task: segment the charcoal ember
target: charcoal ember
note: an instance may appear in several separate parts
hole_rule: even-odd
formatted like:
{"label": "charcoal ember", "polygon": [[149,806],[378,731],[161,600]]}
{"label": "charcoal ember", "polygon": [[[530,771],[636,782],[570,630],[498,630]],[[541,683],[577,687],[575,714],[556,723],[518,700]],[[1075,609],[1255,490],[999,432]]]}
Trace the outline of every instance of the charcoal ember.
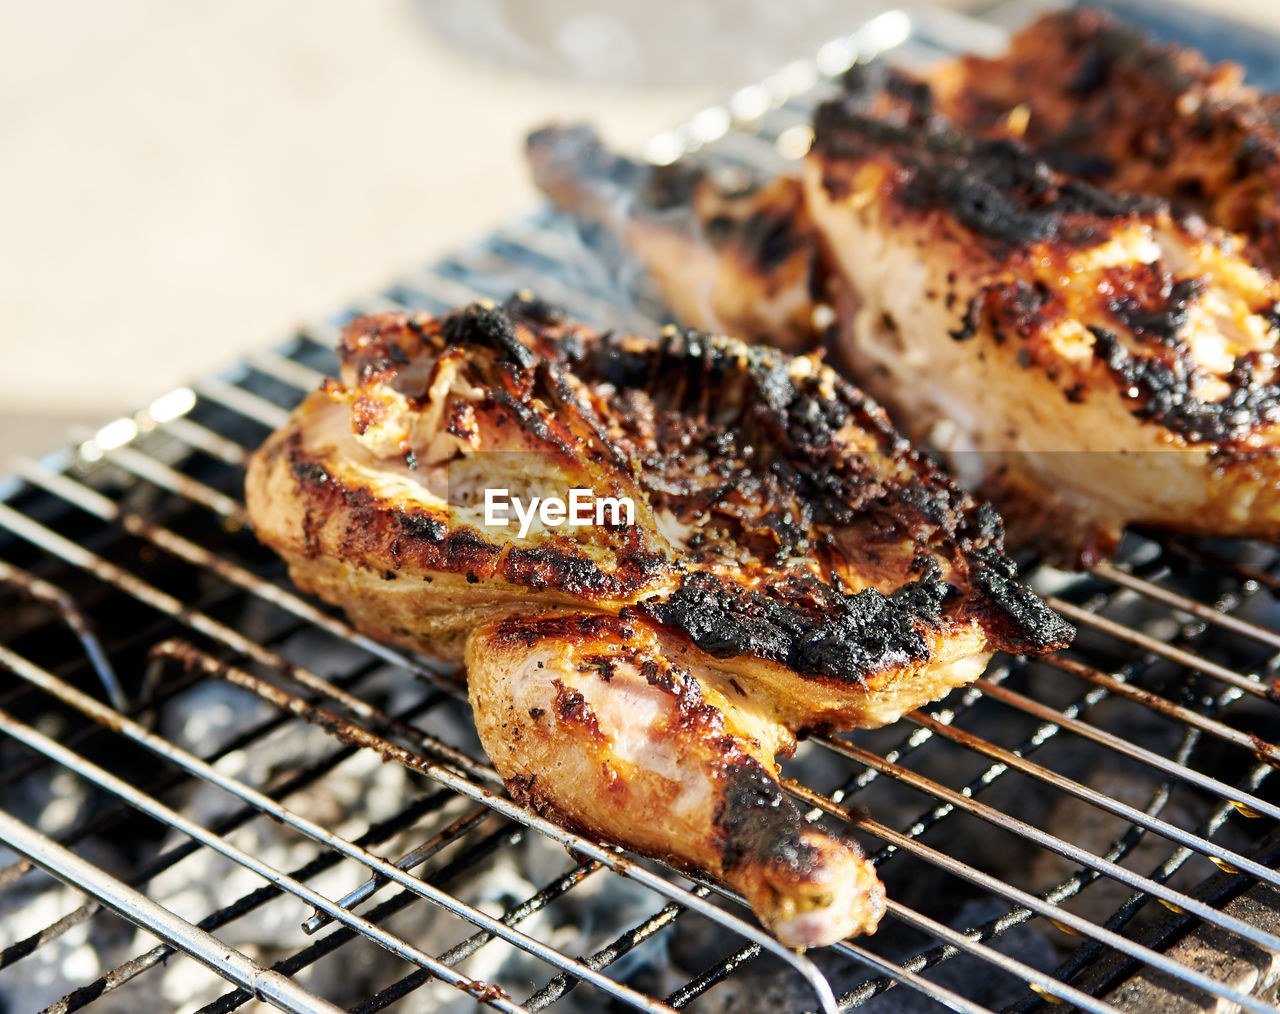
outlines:
{"label": "charcoal ember", "polygon": [[[1274,1005],[1280,993],[1280,951],[1262,947],[1215,927],[1200,924],[1165,952],[1173,960],[1247,994],[1253,993]],[[1156,969],[1145,967],[1106,996],[1105,1001],[1126,1012],[1159,1010],[1168,1014],[1208,1014],[1225,1009],[1221,999]],[[1266,885],[1258,884],[1223,907],[1227,913],[1271,934],[1280,929],[1280,892]]]}
{"label": "charcoal ember", "polygon": [[[1047,831],[1099,857],[1103,856],[1134,825],[1082,800],[1066,795],[1060,797],[1051,809],[1045,826]],[[1083,780],[1094,789],[1142,811],[1149,806],[1160,785],[1147,770],[1135,765],[1127,768],[1113,762],[1111,766],[1094,769]],[[1132,893],[1133,889],[1105,875],[1092,883],[1066,905],[1073,912],[1097,924],[1104,923]],[[1120,861],[1125,868],[1145,876],[1152,874],[1179,847],[1154,832],[1145,832]],[[1159,812],[1160,818],[1181,828],[1195,827],[1207,817],[1213,801],[1187,791],[1175,791]],[[1080,869],[1079,863],[1047,851],[1041,851],[1029,869],[1027,889],[1039,892],[1059,883]],[[1190,892],[1206,877],[1218,871],[1206,858],[1193,857],[1166,881],[1170,888]],[[1250,842],[1243,831],[1228,822],[1214,838],[1219,844],[1248,853]],[[1157,905],[1150,905],[1134,919],[1135,929],[1163,916],[1165,910]]]}
{"label": "charcoal ember", "polygon": [[[39,1010],[62,993],[65,985],[94,979],[106,966],[108,955],[121,952],[134,932],[132,926],[119,920],[99,916],[72,926],[23,958],[16,972],[0,975],[0,1013]],[[67,770],[46,767],[6,790],[0,798],[0,807],[49,836],[56,838],[70,831],[102,802],[95,793]],[[66,917],[93,903],[81,892],[60,884],[38,869],[29,870],[0,893],[0,951],[22,943]],[[109,868],[119,865],[122,852],[132,855],[133,849],[116,847],[95,838],[79,845],[78,852],[93,863]],[[0,869],[7,871],[21,859],[13,852],[0,846]],[[0,770],[26,760],[27,756],[0,750]],[[50,734],[60,731],[51,725]]]}
{"label": "charcoal ember", "polygon": [[[994,1010],[1002,1009],[1027,993],[1025,984],[996,970],[987,960],[968,954],[960,954],[925,974],[935,984],[961,993],[978,1004]],[[994,950],[1042,972],[1050,972],[1058,962],[1057,952],[1037,923],[1025,923],[988,942]],[[930,1014],[938,1009],[936,1003],[920,993],[903,989],[896,989],[875,998],[861,1009],[869,1014]],[[998,919],[1008,911],[1008,906],[993,898],[983,898],[964,903],[952,923],[953,928],[963,930]]]}
{"label": "charcoal ember", "polygon": [[[111,955],[124,955],[134,933],[133,926],[116,919],[105,919],[100,915],[87,922],[76,925],[23,959],[18,967],[21,974],[10,973],[0,978],[0,1012],[39,1011],[74,985],[91,981],[110,965]],[[0,950],[25,940],[80,908],[87,901],[83,893],[61,885],[50,887],[49,879],[40,873],[29,873],[21,885],[5,891],[5,904],[0,907]],[[99,1006],[107,1014],[129,1014],[130,1008],[103,1000]],[[0,862],[6,865],[13,857],[12,853],[0,849]]]}

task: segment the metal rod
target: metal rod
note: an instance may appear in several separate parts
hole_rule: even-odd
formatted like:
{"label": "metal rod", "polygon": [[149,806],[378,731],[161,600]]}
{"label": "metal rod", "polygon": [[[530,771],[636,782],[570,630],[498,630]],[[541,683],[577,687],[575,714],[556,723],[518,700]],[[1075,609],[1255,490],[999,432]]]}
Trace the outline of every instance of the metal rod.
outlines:
{"label": "metal rod", "polygon": [[349,624],[324,612],[292,592],[271,583],[185,538],[136,514],[124,511],[114,502],[63,474],[51,472],[39,463],[19,458],[15,467],[24,478],[105,521],[118,523],[129,532],[194,565],[208,569],[225,580],[323,630],[362,648],[380,659],[432,680],[456,668],[446,663],[428,665],[401,651],[361,634]]}
{"label": "metal rod", "polygon": [[123,690],[108,658],[90,623],[73,600],[64,590],[0,559],[0,581],[8,584],[32,600],[51,606],[63,622],[79,640],[87,658],[107,693],[109,700],[117,710],[126,710],[127,704]]}
{"label": "metal rod", "polygon": [[[910,971],[921,972],[962,952],[956,946],[943,942],[904,961],[902,965]],[[1086,869],[1073,874],[1043,895],[1048,900],[1059,903],[1075,895],[1083,885],[1101,876],[1095,871]],[[898,762],[934,738],[930,729],[918,727],[911,730],[899,747],[880,753],[887,759]],[[944,801],[911,822],[911,836],[919,838],[957,810]],[[863,1003],[894,985],[894,981],[883,976],[878,980],[867,980],[841,998],[841,1003]],[[979,689],[967,688],[954,706],[940,709],[933,717],[948,724],[968,712],[971,706],[983,697]],[[969,780],[961,789],[964,794],[975,796],[994,784],[1007,768],[1003,764],[995,763]],[[1052,739],[1058,727],[1043,722],[1015,750],[1021,757],[1034,752]],[[1119,861],[1143,835],[1143,829],[1131,827],[1122,838],[1107,849],[1104,858]],[[1028,909],[1015,905],[998,923],[996,935],[1024,922],[1034,914]],[[1106,691],[1093,687],[1082,698],[1067,707],[1068,712],[1075,713],[1106,696]],[[1168,797],[1167,779],[1153,796],[1146,813],[1156,815]],[[863,767],[855,780],[859,783],[882,774],[876,769]],[[878,855],[885,861],[897,854],[896,847],[889,845]],[[843,802],[840,789],[827,795],[834,802]],[[815,807],[810,812],[815,820],[824,811]],[[1198,735],[1197,730],[1188,730],[1188,739]],[[1003,677],[998,672],[990,678],[997,680]]]}
{"label": "metal rod", "polygon": [[265,350],[251,355],[247,361],[253,368],[304,392],[314,391],[327,378],[325,374],[310,367],[271,350]]}
{"label": "metal rod", "polygon": [[901,783],[945,801],[1001,829],[1016,835],[1080,864],[1094,869],[1115,880],[1193,913],[1205,921],[1230,931],[1268,950],[1280,951],[1280,936],[1264,931],[1242,919],[1238,919],[1175,890],[1101,857],[991,806],[899,765],[884,760],[873,752],[844,741],[822,736],[818,741],[828,748],[858,762],[880,767]]}
{"label": "metal rod", "polygon": [[482,292],[453,278],[439,270],[443,263],[436,268],[413,274],[404,279],[404,283],[418,289],[438,304],[441,309],[462,306],[488,297]]}
{"label": "metal rod", "polygon": [[1274,632],[1172,591],[1106,562],[1093,566],[1092,573],[1137,592],[1146,597],[1156,600],[1240,635],[1280,649],[1280,633]]}
{"label": "metal rod", "polygon": [[341,1009],[304,989],[286,977],[261,966],[239,951],[176,915],[0,809],[0,840],[61,881],[91,895],[126,919],[161,940],[188,954],[211,970],[279,1009],[297,1014],[342,1014]]}
{"label": "metal rod", "polygon": [[[169,944],[160,944],[110,969],[93,982],[69,994],[43,1010],[41,1014],[67,1014],[84,1006],[102,994],[118,988],[163,961],[175,951]],[[199,928],[212,932],[285,893],[271,884],[251,891],[200,920]],[[414,801],[392,818],[374,823],[357,841],[377,843],[395,833],[399,826],[410,823],[439,805],[441,801],[456,798],[445,790],[440,790],[431,797],[424,797]],[[337,865],[342,857],[326,850],[291,872],[290,876],[305,881]],[[164,858],[185,856],[188,852],[179,845],[158,857],[147,867],[158,866]],[[224,821],[213,823],[213,828],[221,834],[230,830]],[[288,975],[293,971],[280,968],[278,964],[271,967]],[[198,843],[186,839],[187,843],[198,847]],[[354,937],[355,931],[342,930]],[[136,887],[139,881],[135,879],[130,884]]]}
{"label": "metal rod", "polygon": [[[990,1009],[967,998],[944,986],[932,981],[917,973],[909,971],[860,945],[853,944],[846,941],[837,945],[838,949],[864,963],[874,970],[893,979],[899,983],[915,989],[952,1010],[966,1014],[992,1014]],[[1029,966],[1021,966],[1033,972]]]}
{"label": "metal rod", "polygon": [[[1114,1008],[1085,994],[1041,971],[1000,953],[971,937],[890,900],[887,907],[895,914],[909,914],[909,920],[919,928],[926,928],[957,948],[992,961],[1004,970],[1051,997],[1071,997],[1079,1006],[1105,1014],[1116,1014]],[[893,964],[878,955],[872,966],[899,983],[911,985],[926,992],[932,998],[942,1000],[942,996],[934,996],[935,991],[948,992],[915,971]],[[859,959],[868,952],[846,939],[832,946]],[[707,882],[707,887],[724,897],[741,902],[740,896],[725,886]],[[975,1008],[971,1001],[953,994],[957,1009],[968,1010]],[[841,807],[831,808],[831,801],[827,800],[825,811],[837,815],[849,813]],[[825,798],[807,789],[803,798]],[[790,789],[792,783],[784,783]],[[868,828],[876,822],[869,822]]]}
{"label": "metal rod", "polygon": [[1240,854],[1148,814],[1113,797],[1097,791],[983,739],[935,720],[926,713],[917,711],[906,716],[909,720],[927,728],[946,738],[1084,801],[1220,863],[1225,863],[1261,881],[1280,887],[1280,873]]}
{"label": "metal rod", "polygon": [[1164,548],[1198,564],[1203,564],[1208,561],[1209,566],[1222,570],[1229,570],[1247,582],[1252,582],[1275,591],[1280,591],[1280,574],[1271,573],[1258,567],[1232,560],[1220,554],[1191,543],[1182,538],[1164,533],[1162,541]]}
{"label": "metal rod", "polygon": [[[357,696],[344,691],[302,667],[294,665],[231,628],[186,605],[176,598],[28,518],[0,501],[0,524],[26,539],[71,563],[92,573],[149,606],[222,643],[230,648],[275,670],[286,672],[299,683],[338,701],[362,718],[395,726],[395,721]],[[424,747],[480,778],[501,782],[488,766],[480,764],[460,752],[417,730],[409,730],[418,736]]]}
{"label": "metal rod", "polygon": [[178,417],[159,424],[159,429],[182,442],[232,466],[242,467],[248,456],[246,449],[241,445],[186,417]]}
{"label": "metal rod", "polygon": [[970,935],[956,930],[890,899],[888,903],[888,911],[908,924],[957,948],[976,955],[988,963],[1007,972],[1032,986],[1037,987],[1050,997],[1099,1014],[1118,1014],[1116,1008],[1022,962],[1005,955]]}
{"label": "metal rod", "polygon": [[[0,970],[14,963],[60,935],[74,923],[90,916],[97,903],[89,903],[71,915],[79,917],[71,922],[60,921],[41,930],[36,938],[19,941],[0,951]],[[126,882],[133,887],[138,887],[182,860],[196,850],[197,844],[187,840],[155,855],[129,876]],[[330,755],[298,771],[283,783],[271,789],[277,795],[294,791],[318,779],[354,752],[354,748],[342,748]],[[127,804],[120,802],[92,819],[81,823],[58,839],[60,845],[68,846],[86,837],[91,828],[107,829],[132,813]],[[212,822],[210,827],[220,834],[226,834],[259,814],[251,808],[244,806]],[[154,797],[182,782],[182,775],[170,772],[145,787],[143,791]],[[19,860],[4,870],[10,883],[32,868],[30,862]],[[237,736],[232,742],[203,759],[213,762],[243,745],[241,738]],[[73,740],[86,738],[73,736],[62,741],[65,746],[77,745]],[[281,716],[271,725],[278,727],[288,720],[286,716]],[[105,731],[100,725],[86,728]]]}
{"label": "metal rod", "polygon": [[[580,883],[589,875],[602,868],[598,863],[588,862],[572,868],[504,914],[501,920],[510,925],[516,925]],[[386,987],[355,1009],[351,1014],[371,1014],[402,998],[424,983],[423,973],[415,971]],[[492,934],[479,931],[440,955],[439,960],[454,964],[472,955],[493,938]],[[537,1010],[525,1000],[525,1006],[532,1011]]]}
{"label": "metal rod", "polygon": [[1073,659],[1056,653],[1045,657],[1041,661],[1054,667],[1105,688],[1112,693],[1140,704],[1166,717],[1194,727],[1241,748],[1280,767],[1280,746],[1250,735],[1186,707]]}
{"label": "metal rod", "polygon": [[106,458],[142,478],[180,496],[199,502],[221,516],[244,525],[248,525],[248,517],[243,505],[233,498],[191,478],[135,448],[128,445],[104,451]]}
{"label": "metal rod", "polygon": [[[1056,969],[1056,973],[1066,978],[1075,976],[1094,962],[1103,945],[1095,941],[1089,941],[1079,948]],[[1105,924],[1105,928],[1118,931],[1124,928],[1150,899],[1143,892],[1134,892],[1118,907]],[[1188,849],[1176,849],[1148,875],[1164,882],[1180,869],[1190,855]],[[1203,835],[1211,835],[1224,823],[1233,810],[1229,803],[1222,803],[1197,829]],[[1246,780],[1256,785],[1270,769],[1263,765],[1257,765]],[[1194,735],[1193,729],[1186,738],[1179,752],[1189,751]],[[1028,1008],[1024,1003],[1018,1009],[1024,1011]]]}
{"label": "metal rod", "polygon": [[218,379],[209,378],[192,385],[194,389],[200,395],[258,423],[270,430],[275,430],[287,421],[289,414],[287,410],[258,395]]}
{"label": "metal rod", "polygon": [[[478,807],[458,818],[430,839],[395,861],[396,867],[407,872],[419,866],[451,842],[464,834],[489,815],[490,811],[484,807]],[[337,901],[337,905],[352,911],[389,882],[384,878],[375,876]],[[302,923],[303,933],[313,935],[333,920],[325,913],[318,913]]]}
{"label": "metal rod", "polygon": [[[350,928],[355,929],[396,956],[420,966],[451,985],[474,994],[474,982],[373,923],[341,908],[313,889],[223,839],[46,736],[0,710],[0,730],[57,761],[61,765],[127,801],[132,807],[167,825],[262,877],[265,881],[323,911]],[[191,773],[204,776],[216,770],[127,719],[102,713],[102,709],[82,706],[95,703],[65,684],[59,688],[72,703],[94,719],[111,725],[122,735],[177,763],[189,759]],[[290,812],[272,799],[243,785],[239,794],[266,815],[279,817]],[[0,661],[26,679],[34,668],[0,646]],[[350,853],[365,851],[328,832],[325,843],[354,858]],[[504,996],[493,995],[488,1002],[497,1009],[519,1014],[524,1009]],[[187,952],[182,936],[161,938]],[[84,883],[92,885],[106,874],[87,864],[94,877]],[[228,777],[205,778],[215,784],[234,782]],[[641,1009],[659,1009],[642,1005]]]}
{"label": "metal rod", "polygon": [[[661,910],[638,925],[618,936],[609,944],[583,959],[591,967],[599,969],[608,966],[663,929],[675,922],[685,910],[675,903],[668,903]],[[560,973],[526,998],[523,1003],[532,1011],[540,1010],[564,996],[577,985],[578,980],[564,973]]]}
{"label": "metal rod", "polygon": [[[0,645],[0,664],[98,721],[188,771],[230,793],[321,844],[338,851],[404,887],[533,954],[647,1011],[668,1008],[591,970],[538,941],[503,925],[500,921],[397,869],[393,864],[359,848],[194,757],[116,713],[4,647]],[[794,954],[767,934],[675,887],[612,851],[565,830],[459,776],[456,772],[416,755],[229,665],[220,674],[223,678],[331,731],[341,730],[343,737],[368,745],[376,741],[384,758],[397,760],[546,835],[627,875],[667,896],[712,914],[713,918],[745,936],[758,939],[803,974],[826,1012],[836,1010],[829,984],[809,960]],[[360,918],[323,899],[307,899],[348,926]]]}
{"label": "metal rod", "polygon": [[1060,906],[1046,901],[926,845],[873,819],[858,816],[811,790],[792,781],[786,781],[787,789],[802,800],[821,807],[824,811],[914,854],[928,862],[994,894],[1008,899],[1076,932],[1081,936],[1097,940],[1148,965],[1200,988],[1213,995],[1220,996],[1258,1014],[1276,1014],[1270,1005],[1118,934],[1098,926]]}
{"label": "metal rod", "polygon": [[732,974],[738,968],[754,960],[762,951],[759,945],[749,942],[723,958],[668,995],[667,1002],[678,1009],[683,1009],[691,1001]]}
{"label": "metal rod", "polygon": [[[443,884],[485,862],[500,848],[514,846],[524,839],[525,829],[517,824],[510,824],[480,839],[466,855],[455,859],[429,875],[436,882]],[[332,931],[315,939],[301,949],[275,962],[272,967],[286,974],[295,974],[358,937],[357,932],[340,925]],[[421,899],[410,891],[401,890],[371,909],[367,916],[370,921],[381,924]],[[201,1008],[199,1014],[229,1014],[252,998],[240,990],[232,990]],[[418,967],[412,974],[425,982],[433,977]],[[435,958],[443,963],[453,964],[446,953]]]}
{"label": "metal rod", "polygon": [[1270,700],[1272,696],[1269,688],[1256,678],[1244,675],[1179,648],[1169,645],[1117,622],[1080,608],[1055,596],[1048,596],[1045,600],[1051,607],[1072,621],[1092,627],[1114,637],[1192,669],[1217,678],[1256,696]]}
{"label": "metal rod", "polygon": [[973,683],[988,696],[1081,736],[1106,745],[1122,754],[1227,800],[1254,813],[1280,820],[1280,806],[1271,803],[1252,793],[1246,792],[1187,766],[1156,753],[1090,724],[1071,717],[1058,710],[1038,702],[1006,687],[981,678]]}

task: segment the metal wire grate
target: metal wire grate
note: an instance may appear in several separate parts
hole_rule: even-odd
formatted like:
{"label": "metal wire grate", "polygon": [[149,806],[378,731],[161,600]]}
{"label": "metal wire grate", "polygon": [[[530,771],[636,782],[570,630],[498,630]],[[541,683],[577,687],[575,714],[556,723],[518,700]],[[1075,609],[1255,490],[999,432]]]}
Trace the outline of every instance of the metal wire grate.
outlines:
{"label": "metal wire grate", "polygon": [[[290,1011],[447,1009],[449,996],[501,1010],[844,1009],[865,1004],[912,1010],[903,989],[961,1012],[1067,1003],[1092,1012],[1155,1006],[1173,990],[1207,1008],[1269,1011],[1280,951],[1280,805],[1270,772],[1280,759],[1280,719],[1272,678],[1280,662],[1280,556],[1274,548],[1131,535],[1120,563],[1077,577],[1042,570],[1036,579],[1082,634],[1069,654],[1033,663],[1005,658],[972,687],[880,731],[808,741],[787,769],[789,789],[818,816],[847,826],[873,854],[893,900],[882,933],[803,957],[779,947],[726,890],[581,838],[508,801],[475,739],[457,673],[359,636],[338,614],[295,595],[278,561],[247,532],[241,498],[244,458],[335,365],[335,329],[354,312],[405,306],[437,310],[526,287],[597,323],[654,331],[652,304],[620,289],[570,224],[544,210],[276,348],[103,428],[52,460],[22,463],[0,500],[0,664],[11,674],[0,688],[0,838],[12,851],[0,869],[0,995],[66,1012],[83,1008],[229,1011],[262,1002]],[[918,21],[893,13],[655,142],[658,155],[700,146],[713,161],[760,166],[785,157],[824,78],[867,51],[894,48],[907,60],[993,44],[991,26],[960,19]],[[183,996],[157,995],[173,988],[172,968],[196,984]]]}

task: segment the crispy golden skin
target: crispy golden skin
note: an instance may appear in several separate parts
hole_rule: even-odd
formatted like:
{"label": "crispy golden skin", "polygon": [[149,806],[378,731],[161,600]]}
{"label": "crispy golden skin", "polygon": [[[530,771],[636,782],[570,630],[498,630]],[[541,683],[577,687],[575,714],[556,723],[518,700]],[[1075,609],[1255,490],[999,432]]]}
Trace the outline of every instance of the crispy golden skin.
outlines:
{"label": "crispy golden skin", "polygon": [[[762,921],[790,945],[812,946],[873,928],[883,903],[874,875],[854,846],[803,823],[777,784],[775,756],[789,754],[798,733],[880,725],[977,677],[993,651],[1037,652],[1063,645],[1071,630],[1018,581],[1002,552],[999,520],[911,452],[875,405],[816,361],[673,329],[658,340],[590,333],[540,303],[516,300],[505,309],[474,306],[441,319],[388,315],[355,321],[344,336],[342,379],[311,395],[251,459],[245,492],[257,535],[286,559],[297,585],[343,607],[362,631],[413,649],[464,661],[483,745],[515,795],[589,832],[724,878],[748,897]],[[520,497],[577,487],[634,500],[635,522],[584,528],[533,527],[524,537],[483,524],[482,490],[498,485]],[[672,803],[673,785],[688,788],[687,806]]]}

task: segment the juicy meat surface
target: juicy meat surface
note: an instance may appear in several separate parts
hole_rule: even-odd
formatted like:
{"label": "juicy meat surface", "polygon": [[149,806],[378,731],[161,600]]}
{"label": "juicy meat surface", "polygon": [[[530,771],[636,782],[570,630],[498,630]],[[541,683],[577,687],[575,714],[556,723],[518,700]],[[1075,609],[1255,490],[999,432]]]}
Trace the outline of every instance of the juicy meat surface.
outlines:
{"label": "juicy meat surface", "polygon": [[[911,452],[875,404],[816,360],[673,328],[657,339],[593,333],[537,301],[514,299],[504,308],[476,305],[441,318],[390,314],[353,321],[341,346],[342,377],[309,396],[251,458],[245,494],[256,533],[284,557],[298,586],[344,608],[363,632],[439,657],[463,659],[483,746],[515,796],[587,832],[722,878],[745,895],[764,924],[791,946],[817,945],[875,928],[884,894],[856,846],[802,821],[777,782],[777,757],[790,754],[797,734],[881,725],[976,678],[997,649],[1031,654],[1065,645],[1071,629],[1022,585],[1002,552],[1000,519]],[[504,488],[523,501],[576,488],[634,502],[634,519],[578,528],[534,525],[524,534],[484,523],[484,489]]]}
{"label": "juicy meat surface", "polygon": [[[1048,16],[1022,35],[1004,61],[960,60],[919,78],[878,63],[851,68],[842,94],[818,107],[813,144],[797,179],[785,174],[752,194],[800,191],[791,237],[797,262],[809,243],[808,312],[796,309],[786,343],[832,343],[839,364],[887,409],[910,438],[940,451],[953,475],[1000,507],[1014,541],[1057,561],[1089,563],[1112,552],[1125,525],[1138,524],[1206,535],[1280,538],[1280,286],[1268,269],[1273,159],[1254,169],[1228,157],[1229,150],[1271,151],[1272,103],[1185,51],[1125,44],[1134,36],[1087,12]],[[780,285],[741,231],[714,229],[702,196],[663,213],[700,252],[682,272],[658,265],[666,253],[654,242],[631,242],[684,324],[711,328],[722,322],[712,292],[717,262],[752,263],[754,273],[737,276],[743,306]],[[560,205],[590,219],[594,169],[602,160],[544,166],[557,150],[542,131],[529,142],[536,175]],[[706,189],[711,177],[686,168]],[[768,332],[758,317],[746,332]]]}

